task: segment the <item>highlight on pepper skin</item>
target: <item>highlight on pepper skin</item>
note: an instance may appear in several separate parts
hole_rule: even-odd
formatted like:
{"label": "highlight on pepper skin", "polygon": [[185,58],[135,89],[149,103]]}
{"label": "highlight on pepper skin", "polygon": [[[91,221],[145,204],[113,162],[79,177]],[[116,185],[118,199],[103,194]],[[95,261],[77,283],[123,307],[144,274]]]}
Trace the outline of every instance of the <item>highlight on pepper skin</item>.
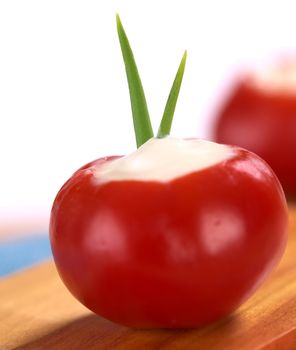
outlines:
{"label": "highlight on pepper skin", "polygon": [[273,66],[264,70],[257,70],[243,76],[237,80],[232,92],[217,112],[215,124],[213,128],[213,139],[218,142],[237,145],[252,151],[264,159],[273,169],[281,182],[286,194],[290,197],[296,197],[296,78],[296,58],[279,62]]}

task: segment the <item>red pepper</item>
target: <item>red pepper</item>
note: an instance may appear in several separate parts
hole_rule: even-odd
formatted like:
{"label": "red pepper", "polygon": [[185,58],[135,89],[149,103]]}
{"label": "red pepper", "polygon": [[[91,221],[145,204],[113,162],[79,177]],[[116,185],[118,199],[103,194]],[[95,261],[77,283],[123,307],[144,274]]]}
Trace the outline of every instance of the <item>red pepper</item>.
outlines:
{"label": "red pepper", "polygon": [[[256,155],[240,148],[216,144],[206,141],[193,139],[183,140],[166,137],[150,139],[131,155],[124,157],[109,157],[97,160],[79,169],[65,184],[59,192],[53,204],[50,226],[50,237],[55,262],[60,276],[72,294],[89,309],[110,320],[127,326],[144,328],[149,327],[179,328],[200,326],[218,319],[232,312],[254,292],[282,256],[286,243],[287,209],[285,198],[280,184],[268,165]],[[180,84],[180,77],[177,73],[165,114],[168,121],[175,103],[172,99]],[[163,122],[158,135],[167,134],[167,123]],[[118,19],[120,34],[124,32]]]}
{"label": "red pepper", "polygon": [[268,162],[278,177],[287,195],[296,196],[296,82],[291,80],[295,75],[296,67],[285,63],[278,67],[275,71],[263,76],[256,74],[244,77],[236,84],[231,95],[225,102],[221,109],[217,114],[217,121],[214,130],[214,137],[215,141],[223,143],[238,145],[254,152]]}

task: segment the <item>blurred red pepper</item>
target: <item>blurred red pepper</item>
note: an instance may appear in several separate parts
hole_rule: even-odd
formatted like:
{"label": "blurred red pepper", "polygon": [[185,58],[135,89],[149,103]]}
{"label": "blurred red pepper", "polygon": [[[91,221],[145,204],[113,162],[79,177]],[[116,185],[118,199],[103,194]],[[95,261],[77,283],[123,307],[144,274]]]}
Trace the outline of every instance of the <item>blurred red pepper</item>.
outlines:
{"label": "blurred red pepper", "polygon": [[277,76],[265,77],[262,79],[258,76],[246,77],[240,80],[234,88],[232,93],[217,114],[216,124],[214,128],[214,140],[221,143],[231,144],[240,146],[254,152],[268,162],[278,177],[287,195],[296,196],[296,82],[295,78],[296,66],[288,64],[283,64],[278,67],[278,72],[269,73]]}

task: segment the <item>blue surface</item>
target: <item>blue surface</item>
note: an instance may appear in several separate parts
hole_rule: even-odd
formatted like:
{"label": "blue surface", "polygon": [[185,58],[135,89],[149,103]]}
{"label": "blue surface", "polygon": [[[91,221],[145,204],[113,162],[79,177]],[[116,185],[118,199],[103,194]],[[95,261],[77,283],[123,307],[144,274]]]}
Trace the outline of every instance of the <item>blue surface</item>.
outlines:
{"label": "blue surface", "polygon": [[28,236],[24,238],[7,241],[4,242],[0,242],[0,275],[1,277],[33,265],[49,258],[52,256],[48,235],[46,234],[39,234],[34,236]]}

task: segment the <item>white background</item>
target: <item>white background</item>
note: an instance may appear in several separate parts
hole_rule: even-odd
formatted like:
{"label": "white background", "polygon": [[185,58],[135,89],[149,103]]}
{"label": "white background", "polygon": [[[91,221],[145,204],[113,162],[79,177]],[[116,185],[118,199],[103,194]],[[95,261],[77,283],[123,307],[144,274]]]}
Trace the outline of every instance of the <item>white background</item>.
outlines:
{"label": "white background", "polygon": [[115,12],[119,13],[133,48],[141,75],[154,128],[157,129],[171,84],[184,49],[188,49],[188,61],[172,130],[172,135],[207,137],[218,98],[241,67],[280,54],[293,51],[296,44],[296,26],[294,1],[252,1],[142,0],[106,1],[76,0],[0,0],[0,221],[16,216],[41,215],[47,217],[55,194],[71,173],[86,162],[105,155],[122,154],[132,151],[135,147],[127,84],[115,24]]}

